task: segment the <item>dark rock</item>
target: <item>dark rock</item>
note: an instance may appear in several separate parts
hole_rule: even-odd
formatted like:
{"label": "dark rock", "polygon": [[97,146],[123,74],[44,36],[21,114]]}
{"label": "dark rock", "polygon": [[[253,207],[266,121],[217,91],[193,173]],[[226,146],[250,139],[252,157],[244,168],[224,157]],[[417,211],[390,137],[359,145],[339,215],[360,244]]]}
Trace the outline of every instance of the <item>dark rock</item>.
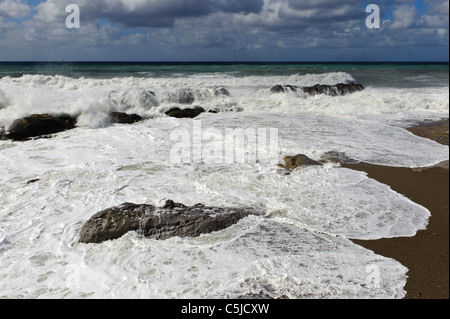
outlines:
{"label": "dark rock", "polygon": [[[336,85],[324,85],[318,84],[314,86],[301,88],[303,92],[313,96],[315,95],[324,94],[330,96],[341,96],[353,93],[364,90],[364,88],[361,84],[351,83],[347,84],[341,83]],[[277,85],[270,89],[271,93],[278,93],[297,92],[299,88],[295,86],[289,85]]]}
{"label": "dark rock", "polygon": [[324,94],[332,96],[336,96],[337,94],[333,86],[327,85],[316,85],[312,87],[307,87],[303,88],[303,92],[308,94],[311,95],[315,95]]}
{"label": "dark rock", "polygon": [[337,96],[338,94],[334,86],[328,85],[317,85],[316,87],[319,94],[323,94],[331,96]]}
{"label": "dark rock", "polygon": [[194,118],[207,111],[204,108],[197,106],[192,109],[191,108],[185,109],[183,111],[188,117],[189,118]]}
{"label": "dark rock", "polygon": [[201,235],[225,229],[235,224],[240,220],[251,215],[262,215],[262,213],[250,208],[239,209],[227,208],[207,207],[201,204],[190,207],[171,201],[167,201],[163,207],[157,207],[150,205],[138,205],[130,203],[126,203],[117,207],[110,208],[96,214],[88,221],[84,225],[81,230],[80,243],[100,243],[109,240],[117,239],[131,231],[135,231],[139,232],[146,237],[160,240],[164,240],[173,237],[197,237]]}
{"label": "dark rock", "polygon": [[281,85],[278,85],[274,86],[270,89],[271,93],[284,93],[285,91],[284,87]]}
{"label": "dark rock", "polygon": [[136,114],[129,114],[118,112],[114,112],[110,114],[110,118],[112,123],[121,124],[133,124],[138,122],[142,120],[142,117]]}
{"label": "dark rock", "polygon": [[302,88],[303,92],[312,95],[316,95],[323,94],[331,96],[342,96],[360,91],[364,90],[364,86],[360,84],[352,83],[347,84],[341,83],[333,86],[331,85],[317,85],[310,87],[306,87]]}
{"label": "dark rock", "polygon": [[230,92],[226,89],[222,87],[217,87],[219,88],[215,88],[214,91],[215,96],[220,96],[222,95],[227,96],[231,96]]}
{"label": "dark rock", "polygon": [[7,137],[14,140],[23,140],[28,138],[37,137],[49,134],[53,134],[75,128],[76,123],[77,119],[70,116],[63,115],[57,117],[46,114],[40,115],[33,115],[19,119],[13,122],[13,124],[9,127]]}
{"label": "dark rock", "polygon": [[298,87],[290,85],[277,85],[275,86],[274,86],[270,89],[271,93],[285,93],[290,91],[292,92],[296,92],[298,88]]}
{"label": "dark rock", "polygon": [[293,156],[289,156],[284,158],[285,165],[278,165],[281,167],[289,170],[293,170],[301,166],[311,166],[311,165],[315,166],[319,166],[323,165],[319,162],[311,159],[305,155],[300,154],[300,155]]}
{"label": "dark rock", "polygon": [[194,118],[207,111],[204,108],[197,106],[194,108],[181,109],[177,107],[171,109],[165,113],[167,115],[171,117],[178,118]]}
{"label": "dark rock", "polygon": [[355,93],[357,90],[356,86],[340,83],[335,86],[337,91],[341,95],[345,95],[353,93]]}

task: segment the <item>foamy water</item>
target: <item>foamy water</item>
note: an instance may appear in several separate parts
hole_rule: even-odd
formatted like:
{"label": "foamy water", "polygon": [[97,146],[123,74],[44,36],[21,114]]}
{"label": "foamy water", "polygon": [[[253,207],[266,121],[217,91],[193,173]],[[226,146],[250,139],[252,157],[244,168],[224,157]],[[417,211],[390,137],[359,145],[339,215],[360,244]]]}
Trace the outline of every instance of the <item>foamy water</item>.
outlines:
{"label": "foamy water", "polygon": [[[279,142],[277,150],[278,163],[282,163],[283,157],[303,153],[317,160],[328,151],[343,152],[355,160],[397,167],[419,167],[432,165],[448,159],[448,147],[413,135],[403,129],[415,120],[448,118],[448,87],[381,88],[369,85],[365,91],[344,97],[308,96],[302,93],[270,94],[270,87],[277,84],[310,85],[357,81],[347,71],[320,74],[257,76],[235,76],[229,73],[200,74],[163,78],[141,77],[101,79],[35,75],[0,79],[0,126],[8,127],[14,119],[34,113],[70,114],[79,116],[79,128],[58,134],[53,138],[20,142],[4,141],[0,146],[0,297],[25,298],[236,298],[241,296],[262,294],[273,297],[308,298],[404,298],[408,270],[397,261],[381,256],[352,243],[351,239],[373,239],[415,235],[418,230],[426,228],[430,212],[383,184],[369,178],[363,173],[343,168],[336,164],[301,168],[288,175],[272,163],[262,161],[229,163],[208,161],[208,152],[219,146],[233,146],[236,151],[248,151],[249,144],[233,144],[225,135],[227,128],[277,129]],[[225,230],[195,238],[156,241],[131,233],[117,240],[96,245],[78,243],[80,227],[96,212],[127,202],[160,205],[169,199],[189,205],[202,204],[223,207],[253,207],[266,213],[264,217],[250,217]],[[193,135],[199,126],[205,131],[215,129],[215,139],[202,139],[203,162],[181,163],[173,162],[173,132],[178,130]],[[169,119],[163,112],[178,105],[167,97],[185,88],[191,89],[198,105],[208,110],[219,110],[217,114],[205,113],[194,120]],[[111,125],[106,115],[112,111],[123,111],[144,116],[145,121],[132,125]],[[216,87],[226,88],[231,96],[213,94]]]}

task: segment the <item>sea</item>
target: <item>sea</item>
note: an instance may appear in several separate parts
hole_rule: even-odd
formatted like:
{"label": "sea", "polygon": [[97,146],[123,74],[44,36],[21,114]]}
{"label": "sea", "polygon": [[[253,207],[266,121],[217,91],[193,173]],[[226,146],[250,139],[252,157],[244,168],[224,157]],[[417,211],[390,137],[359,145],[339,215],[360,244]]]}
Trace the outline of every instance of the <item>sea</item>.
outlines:
{"label": "sea", "polygon": [[[362,162],[393,167],[425,168],[449,159],[448,147],[412,134],[405,129],[417,123],[447,119],[449,115],[449,65],[444,63],[165,63],[30,62],[26,63],[0,63],[0,126],[7,130],[14,120],[33,114],[68,115],[79,117],[77,127],[50,137],[19,141],[0,141],[0,298],[25,299],[225,299],[252,298],[327,299],[400,299],[405,297],[408,269],[398,261],[377,254],[354,243],[353,239],[368,240],[414,236],[429,225],[430,211],[361,172],[346,168],[337,162],[327,162],[321,166],[307,166],[291,171],[279,167],[285,157],[302,154],[317,161],[332,153],[345,161]],[[83,244],[79,242],[81,228],[96,212],[128,202],[163,206],[167,199],[190,206],[200,203],[212,207],[253,208],[264,213],[260,216],[251,216],[224,230],[192,238],[152,239],[133,231],[118,239],[98,244]],[[353,83],[364,84],[365,90],[344,96],[308,95],[301,90],[275,93],[270,90],[274,85],[292,85],[300,88],[320,84]],[[165,115],[169,109],[201,106],[206,112],[195,118],[178,119]],[[134,124],[112,124],[109,115],[112,111],[139,114],[144,120]]]}

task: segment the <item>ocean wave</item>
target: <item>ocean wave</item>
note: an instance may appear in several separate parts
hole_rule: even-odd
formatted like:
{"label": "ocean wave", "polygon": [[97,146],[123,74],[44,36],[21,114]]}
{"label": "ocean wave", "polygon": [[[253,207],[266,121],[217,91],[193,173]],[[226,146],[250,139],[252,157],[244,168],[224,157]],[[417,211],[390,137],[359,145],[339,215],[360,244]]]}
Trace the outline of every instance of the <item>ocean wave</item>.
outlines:
{"label": "ocean wave", "polygon": [[74,116],[95,117],[90,123],[89,128],[98,123],[99,127],[104,127],[104,121],[99,119],[112,112],[127,112],[137,114],[144,118],[164,117],[166,112],[173,107],[200,106],[208,112],[285,113],[304,113],[331,116],[354,117],[360,118],[372,115],[394,115],[418,112],[441,113],[449,113],[448,87],[417,89],[391,89],[367,87],[364,91],[345,96],[332,97],[324,95],[311,96],[301,90],[279,94],[273,94],[270,88],[276,85],[293,85],[297,87],[305,87],[319,84],[332,85],[351,82],[355,80],[349,73],[341,72],[332,73],[280,76],[258,76],[236,77],[225,74],[212,76],[200,74],[176,78],[137,78],[133,77],[104,79],[72,78],[62,76],[26,75],[20,78],[7,77],[0,80],[2,91],[0,91],[0,125],[7,126],[18,118],[32,114],[69,114]]}
{"label": "ocean wave", "polygon": [[181,74],[177,77],[120,77],[107,79],[81,78],[73,78],[60,75],[53,76],[49,75],[24,75],[19,78],[4,77],[0,82],[5,84],[14,83],[27,86],[47,85],[66,90],[77,89],[80,87],[105,86],[109,87],[119,84],[129,86],[139,83],[143,86],[147,87],[164,88],[170,87],[175,88],[189,87],[220,86],[271,86],[278,83],[289,84],[294,84],[300,86],[311,86],[319,83],[331,85],[338,83],[352,82],[356,80],[349,73],[343,72],[330,72],[332,73],[314,74],[296,74],[288,76],[251,76],[237,77],[224,74],[210,75],[212,74],[198,74],[187,76]]}
{"label": "ocean wave", "polygon": [[10,103],[10,101],[8,97],[6,95],[1,89],[0,91],[0,109],[6,108]]}

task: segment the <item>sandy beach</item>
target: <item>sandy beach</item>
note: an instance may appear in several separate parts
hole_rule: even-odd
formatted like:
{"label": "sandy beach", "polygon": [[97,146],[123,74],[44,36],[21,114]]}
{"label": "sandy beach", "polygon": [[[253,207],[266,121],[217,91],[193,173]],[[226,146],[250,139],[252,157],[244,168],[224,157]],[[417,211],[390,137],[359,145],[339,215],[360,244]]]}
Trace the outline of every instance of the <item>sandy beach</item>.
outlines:
{"label": "sandy beach", "polygon": [[[368,176],[390,186],[393,190],[404,195],[413,201],[429,209],[432,215],[427,229],[419,232],[415,237],[407,238],[386,239],[371,241],[353,241],[356,243],[373,251],[378,254],[395,259],[409,269],[408,280],[406,287],[407,294],[406,299],[449,299],[449,175],[448,162],[430,168],[416,169],[385,167],[363,163],[352,165],[344,164],[349,168],[367,172]],[[443,122],[433,123],[425,123],[407,130],[419,136],[432,139],[444,145],[449,145],[448,132],[449,124],[448,120]]]}

